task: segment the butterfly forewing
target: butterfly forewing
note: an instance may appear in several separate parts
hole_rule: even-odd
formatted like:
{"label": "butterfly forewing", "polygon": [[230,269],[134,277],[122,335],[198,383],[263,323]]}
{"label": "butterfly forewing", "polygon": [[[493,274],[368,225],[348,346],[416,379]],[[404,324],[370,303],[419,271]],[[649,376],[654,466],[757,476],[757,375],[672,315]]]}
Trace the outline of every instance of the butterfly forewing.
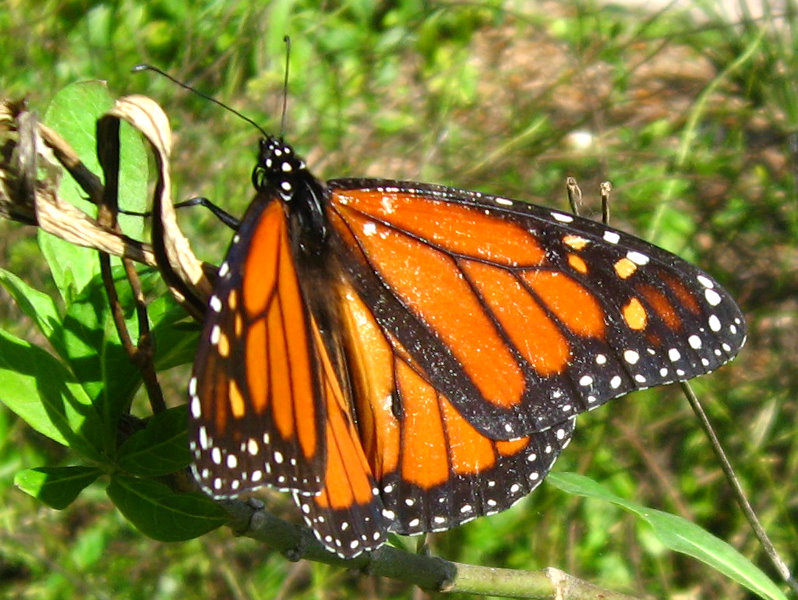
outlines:
{"label": "butterfly forewing", "polygon": [[324,466],[324,432],[325,414],[317,371],[318,357],[292,254],[285,209],[279,201],[259,195],[250,207],[219,271],[219,279],[212,295],[189,390],[195,476],[205,490],[216,496],[233,496],[267,484],[304,493],[315,493],[321,489]]}
{"label": "butterfly forewing", "polygon": [[331,181],[333,222],[339,252],[355,288],[382,328],[395,337],[427,374],[432,385],[444,394],[473,426],[494,439],[516,438],[551,427],[629,391],[685,379],[711,371],[734,356],[745,340],[744,322],[735,302],[708,275],[668,252],[593,221],[515,201],[448,188],[400,182],[360,180]]}

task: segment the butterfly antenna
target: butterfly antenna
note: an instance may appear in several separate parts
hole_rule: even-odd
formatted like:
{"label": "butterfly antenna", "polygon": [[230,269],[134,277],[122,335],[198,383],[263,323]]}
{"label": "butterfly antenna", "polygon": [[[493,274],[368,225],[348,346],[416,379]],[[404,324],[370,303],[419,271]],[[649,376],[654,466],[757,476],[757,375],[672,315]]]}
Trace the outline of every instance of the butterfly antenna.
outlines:
{"label": "butterfly antenna", "polygon": [[287,103],[288,93],[289,69],[290,61],[291,43],[290,36],[285,35],[283,39],[286,47],[285,58],[283,97],[280,134],[281,138],[284,134],[286,125]]}
{"label": "butterfly antenna", "polygon": [[157,67],[147,64],[138,64],[131,69],[131,72],[136,73],[144,71],[152,71],[168,79],[179,86],[207,100],[212,102],[242,119],[252,125],[266,137],[270,135],[259,125],[252,119],[215,98],[198,90],[195,88],[177,79],[161,69]]}

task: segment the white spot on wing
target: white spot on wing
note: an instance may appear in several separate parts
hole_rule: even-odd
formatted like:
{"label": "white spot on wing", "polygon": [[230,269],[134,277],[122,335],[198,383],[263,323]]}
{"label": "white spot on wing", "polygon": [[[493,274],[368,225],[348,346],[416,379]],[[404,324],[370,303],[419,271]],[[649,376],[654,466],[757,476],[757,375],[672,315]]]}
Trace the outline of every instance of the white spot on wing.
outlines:
{"label": "white spot on wing", "polygon": [[631,350],[624,351],[624,357],[625,361],[631,365],[636,364],[639,360],[640,357],[638,352]]}
{"label": "white spot on wing", "polygon": [[704,293],[706,299],[708,303],[712,306],[716,306],[720,303],[722,299],[720,295],[716,291],[712,289],[706,289]]}
{"label": "white spot on wing", "polygon": [[704,287],[709,288],[713,288],[714,284],[710,279],[703,275],[699,275],[698,274],[697,279]]}
{"label": "white spot on wing", "polygon": [[205,425],[199,428],[198,436],[199,438],[199,444],[202,449],[206,451],[209,446],[209,440],[207,435],[207,431]]}
{"label": "white spot on wing", "polygon": [[201,416],[201,405],[199,399],[195,394],[191,396],[190,406],[192,417],[196,419]]}

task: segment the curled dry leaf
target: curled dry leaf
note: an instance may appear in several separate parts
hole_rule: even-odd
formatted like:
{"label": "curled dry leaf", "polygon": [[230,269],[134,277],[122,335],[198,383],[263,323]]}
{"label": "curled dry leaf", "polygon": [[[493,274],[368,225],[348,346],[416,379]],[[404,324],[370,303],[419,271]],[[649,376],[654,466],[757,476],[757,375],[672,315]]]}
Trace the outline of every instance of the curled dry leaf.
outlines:
{"label": "curled dry leaf", "polygon": [[[121,98],[102,119],[125,120],[144,135],[149,142],[155,156],[158,171],[153,200],[153,245],[136,240],[102,225],[98,221],[59,196],[58,187],[65,170],[81,187],[93,203],[99,204],[104,192],[103,182],[84,165],[71,147],[57,132],[38,122],[34,113],[27,110],[24,102],[0,101],[0,216],[39,227],[66,241],[113,255],[127,258],[159,268],[175,297],[195,316],[201,316],[210,290],[215,268],[198,260],[192,251],[188,240],[179,229],[170,193],[171,183],[169,165],[171,146],[171,131],[167,117],[159,105],[147,97],[135,95]],[[100,139],[99,144],[118,144],[120,140]]]}
{"label": "curled dry leaf", "polygon": [[150,144],[155,156],[158,170],[152,205],[153,214],[152,243],[159,269],[175,297],[196,316],[200,317],[204,311],[206,301],[211,292],[210,274],[213,270],[196,258],[187,239],[179,228],[170,192],[171,186],[169,163],[171,148],[171,130],[166,114],[156,102],[146,96],[132,95],[118,99],[113,107],[102,119],[123,119],[143,134]]}
{"label": "curled dry leaf", "polygon": [[[24,102],[12,103],[3,102],[0,106],[0,216],[29,224],[36,224],[35,212],[33,204],[25,201],[36,193],[35,117],[25,109]],[[42,188],[51,188],[57,185],[57,174],[49,173],[42,181]],[[42,164],[47,165],[53,164],[43,157]]]}
{"label": "curled dry leaf", "polygon": [[23,102],[0,101],[0,216],[40,227],[45,231],[76,245],[93,248],[111,255],[126,257],[156,267],[154,254],[148,245],[102,226],[93,218],[59,196],[58,187],[64,168],[73,177],[92,200],[100,199],[103,189],[101,181],[85,167],[69,144],[54,131],[38,122],[34,113],[28,111]]}

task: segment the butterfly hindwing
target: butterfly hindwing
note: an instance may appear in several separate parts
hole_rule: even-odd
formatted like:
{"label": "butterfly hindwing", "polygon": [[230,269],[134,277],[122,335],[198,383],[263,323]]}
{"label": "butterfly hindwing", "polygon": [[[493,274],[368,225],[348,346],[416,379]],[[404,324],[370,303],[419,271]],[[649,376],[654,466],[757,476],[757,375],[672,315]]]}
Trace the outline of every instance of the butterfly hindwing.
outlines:
{"label": "butterfly hindwing", "polygon": [[384,515],[383,505],[354,423],[351,401],[340,384],[338,372],[327,354],[320,332],[313,323],[317,347],[321,349],[321,370],[327,418],[325,425],[327,460],[323,480],[324,485],[319,494],[311,496],[302,496],[295,493],[295,498],[307,523],[321,543],[331,551],[347,558],[352,558],[382,545],[386,539],[389,522]]}
{"label": "butterfly hindwing", "polygon": [[234,496],[266,484],[303,493],[316,493],[321,489],[325,460],[324,432],[325,414],[317,372],[317,353],[291,247],[284,206],[278,201],[259,194],[250,207],[219,271],[219,279],[212,295],[189,390],[195,477],[209,494],[222,497]]}
{"label": "butterfly hindwing", "polygon": [[742,316],[733,300],[708,275],[675,256],[638,239],[592,221],[516,201],[438,186],[376,180],[336,180],[329,182],[332,195],[331,221],[336,232],[337,251],[354,285],[382,327],[396,337],[428,375],[433,386],[447,396],[462,415],[484,434],[499,439],[515,438],[546,429],[629,391],[686,379],[710,371],[734,357],[746,337]]}
{"label": "butterfly hindwing", "polygon": [[353,384],[360,439],[378,486],[391,530],[404,535],[445,530],[483,515],[493,514],[508,508],[541,483],[561,451],[570,442],[574,421],[569,419],[555,427],[513,440],[495,440],[485,436],[472,426],[443,394],[432,386],[424,373],[394,336],[384,333],[371,311],[351,287],[344,286],[342,302],[349,360],[353,368]]}

